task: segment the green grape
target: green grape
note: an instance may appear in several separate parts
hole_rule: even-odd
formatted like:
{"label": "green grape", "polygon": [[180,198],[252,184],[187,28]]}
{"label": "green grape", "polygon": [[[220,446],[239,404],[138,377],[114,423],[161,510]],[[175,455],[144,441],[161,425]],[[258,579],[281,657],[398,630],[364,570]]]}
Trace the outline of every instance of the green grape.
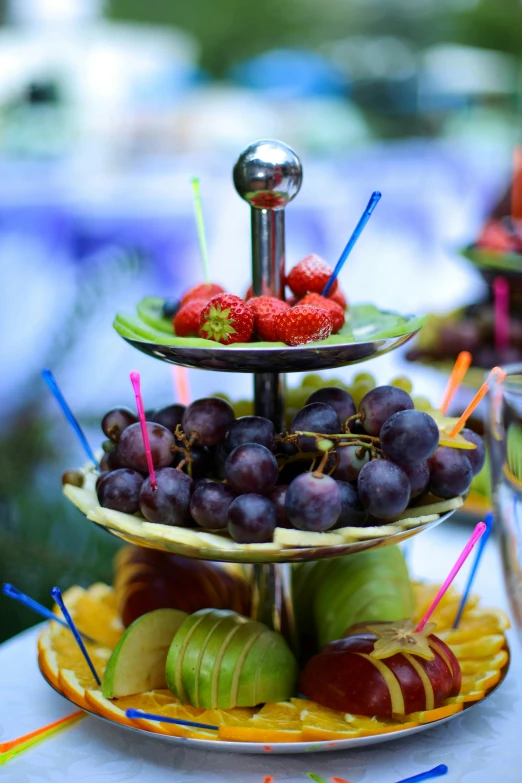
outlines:
{"label": "green grape", "polygon": [[415,410],[425,411],[425,412],[433,409],[433,406],[431,402],[427,397],[418,395],[420,396],[413,396],[412,399],[414,403]]}
{"label": "green grape", "polygon": [[254,413],[254,409],[253,402],[249,400],[240,400],[232,404],[236,418],[244,416],[253,415]]}
{"label": "green grape", "polygon": [[320,375],[316,373],[312,373],[305,376],[302,381],[301,386],[304,387],[310,387],[314,390],[322,387],[327,385],[324,379]]}
{"label": "green grape", "polygon": [[403,376],[399,376],[390,381],[390,385],[401,389],[405,391],[406,393],[411,394],[413,388],[413,384],[407,377]]}
{"label": "green grape", "polygon": [[356,385],[360,383],[364,383],[369,386],[369,390],[375,387],[377,384],[375,377],[370,373],[365,372],[361,372],[354,376],[352,380],[352,386]]}
{"label": "green grape", "polygon": [[365,395],[375,387],[368,382],[363,382],[361,381],[354,384],[349,390],[352,397],[357,408],[360,402]]}

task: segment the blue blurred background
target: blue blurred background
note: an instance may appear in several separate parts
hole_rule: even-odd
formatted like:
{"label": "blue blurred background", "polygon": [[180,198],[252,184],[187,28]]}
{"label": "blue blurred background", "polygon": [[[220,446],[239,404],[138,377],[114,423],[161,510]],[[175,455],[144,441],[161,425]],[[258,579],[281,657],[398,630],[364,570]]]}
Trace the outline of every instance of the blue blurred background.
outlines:
{"label": "blue blurred background", "polygon": [[[521,56],[522,2],[516,0],[339,0],[264,0],[256,4],[237,0],[164,1],[157,0],[0,0],[0,578],[46,602],[50,586],[109,579],[116,542],[90,525],[61,497],[60,476],[65,468],[82,463],[83,455],[40,379],[41,367],[50,366],[95,446],[100,442],[100,416],[114,404],[133,404],[128,371],[141,370],[146,407],[168,404],[174,395],[169,367],[134,353],[110,328],[116,310],[130,310],[144,294],[173,297],[202,277],[190,186],[191,176],[200,175],[213,280],[242,295],[250,281],[249,213],[232,188],[231,168],[241,149],[258,138],[280,138],[295,148],[304,163],[304,181],[300,195],[287,210],[287,265],[314,251],[334,264],[372,190],[382,190],[383,200],[343,274],[341,283],[351,302],[372,301],[379,306],[410,312],[442,312],[481,296],[484,284],[458,254],[458,248],[471,240],[510,179],[513,146],[521,141]],[[222,390],[237,398],[249,395],[251,379],[189,371],[193,397]],[[35,621],[26,609],[1,604],[0,641]],[[400,354],[365,365],[383,382],[402,369]],[[442,380],[425,372],[415,378],[415,393],[432,394]],[[334,374],[350,379],[355,371],[349,368]]]}

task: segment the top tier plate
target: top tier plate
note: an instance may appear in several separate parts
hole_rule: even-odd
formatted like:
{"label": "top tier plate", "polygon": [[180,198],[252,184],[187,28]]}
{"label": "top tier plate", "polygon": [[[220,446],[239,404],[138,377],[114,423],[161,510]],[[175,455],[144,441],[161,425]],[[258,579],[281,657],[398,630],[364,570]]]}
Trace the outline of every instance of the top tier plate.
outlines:
{"label": "top tier plate", "polygon": [[275,342],[257,342],[225,346],[203,338],[182,338],[174,335],[171,322],[161,316],[163,300],[149,297],[138,303],[136,316],[116,315],[113,328],[132,346],[145,353],[166,362],[191,367],[216,371],[258,373],[286,373],[327,369],[359,363],[383,354],[398,347],[413,337],[419,330],[424,322],[423,318],[380,310],[372,305],[355,305],[348,309],[346,323],[340,333],[331,336],[326,340],[306,345],[294,347]]}

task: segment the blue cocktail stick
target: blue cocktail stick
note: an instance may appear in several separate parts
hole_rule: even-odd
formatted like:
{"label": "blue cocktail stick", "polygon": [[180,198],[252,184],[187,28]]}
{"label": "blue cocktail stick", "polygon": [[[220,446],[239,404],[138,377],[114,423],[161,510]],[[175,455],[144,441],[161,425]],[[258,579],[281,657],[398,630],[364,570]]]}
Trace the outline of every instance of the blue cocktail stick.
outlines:
{"label": "blue cocktail stick", "polygon": [[90,460],[99,468],[99,464],[92,450],[80,425],[64,398],[52,373],[49,369],[44,369],[41,374],[44,381],[56,399],[62,410],[67,420],[75,432]]}
{"label": "blue cocktail stick", "polygon": [[145,719],[175,724],[183,726],[214,730],[218,730],[217,726],[195,722],[173,718],[161,715],[144,712],[140,710],[129,708],[125,713],[128,718],[133,719]]}
{"label": "blue cocktail stick", "polygon": [[486,525],[486,529],[479,543],[473,565],[459,605],[457,613],[452,628],[457,628],[461,620],[476,574],[479,565],[486,545],[492,530],[493,522],[493,513],[490,511],[485,517],[484,521]]}
{"label": "blue cocktail stick", "polygon": [[397,781],[397,783],[419,783],[422,781],[432,778],[442,776],[447,774],[448,768],[446,764],[441,764],[436,767],[416,775]]}
{"label": "blue cocktail stick", "polygon": [[[3,594],[17,601],[48,619],[56,622],[66,628],[69,628],[68,624],[63,620],[58,617],[49,609],[35,600],[26,595],[9,583],[4,583],[2,586],[2,590]],[[98,642],[85,634],[81,633],[84,639],[92,643],[98,644]]]}
{"label": "blue cocktail stick", "polygon": [[101,681],[98,675],[90,657],[86,649],[80,633],[71,617],[69,612],[65,606],[61,592],[58,587],[51,588],[51,595],[60,608],[65,619],[70,629],[73,634],[78,645],[98,685],[101,686]]}
{"label": "blue cocktail stick", "polygon": [[331,288],[339,274],[353,248],[360,236],[370,217],[382,195],[380,191],[374,191],[371,196],[369,201],[366,207],[340,257],[331,276],[327,282],[322,292],[322,296],[327,296]]}

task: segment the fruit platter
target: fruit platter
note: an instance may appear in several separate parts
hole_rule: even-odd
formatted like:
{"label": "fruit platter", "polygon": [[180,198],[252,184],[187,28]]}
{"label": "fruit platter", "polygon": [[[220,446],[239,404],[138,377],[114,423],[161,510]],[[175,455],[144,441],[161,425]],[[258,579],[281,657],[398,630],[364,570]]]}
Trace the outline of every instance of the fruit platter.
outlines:
{"label": "fruit platter", "polygon": [[[93,639],[85,643],[100,682],[96,681],[67,629],[52,620],[43,630],[38,641],[38,661],[43,675],[58,692],[90,714],[153,737],[203,748],[248,753],[281,753],[340,750],[406,736],[453,718],[481,702],[504,678],[510,661],[504,633],[510,622],[500,610],[483,608],[475,595],[470,597],[458,629],[451,628],[460,597],[453,589],[447,592],[421,633],[414,628],[435,594],[438,586],[411,582],[400,550],[396,546],[336,559],[333,571],[321,562],[294,566],[295,595],[300,619],[301,657],[297,659],[280,634],[238,613],[244,609],[249,583],[240,567],[186,560],[180,557],[129,546],[117,553],[114,587],[98,583],[86,590],[73,586],[63,597],[79,631]],[[339,612],[323,612],[340,590]]]}
{"label": "fruit platter", "polygon": [[[101,447],[93,452],[76,425],[90,462],[62,474],[63,493],[89,521],[126,542],[116,557],[113,586],[72,587],[57,603],[70,628],[53,619],[43,631],[38,644],[40,670],[50,685],[84,710],[132,730],[198,747],[247,753],[283,753],[341,749],[401,737],[451,719],[482,701],[504,679],[510,659],[504,632],[510,623],[500,610],[481,608],[475,595],[464,601],[448,586],[487,526],[481,522],[443,587],[412,583],[399,543],[444,521],[461,506],[486,460],[483,439],[466,425],[472,408],[456,419],[414,394],[407,377],[379,386],[369,373],[359,373],[348,387],[342,381],[326,383],[316,371],[366,361],[405,342],[422,327],[422,319],[349,303],[337,277],[381,195],[376,190],[335,267],[312,253],[285,271],[284,208],[299,191],[302,171],[296,154],[280,142],[261,141],[241,154],[234,169],[235,188],[252,209],[252,285],[243,298],[206,279],[176,299],[146,297],[138,303],[135,316],[116,315],[115,330],[132,346],[158,360],[186,367],[254,373],[254,399],[234,402],[218,394],[152,409],[145,407],[139,372],[130,372],[136,407],[128,400],[103,415]],[[285,389],[284,374],[303,370],[309,372],[299,388]],[[50,385],[71,423],[70,412]]]}

